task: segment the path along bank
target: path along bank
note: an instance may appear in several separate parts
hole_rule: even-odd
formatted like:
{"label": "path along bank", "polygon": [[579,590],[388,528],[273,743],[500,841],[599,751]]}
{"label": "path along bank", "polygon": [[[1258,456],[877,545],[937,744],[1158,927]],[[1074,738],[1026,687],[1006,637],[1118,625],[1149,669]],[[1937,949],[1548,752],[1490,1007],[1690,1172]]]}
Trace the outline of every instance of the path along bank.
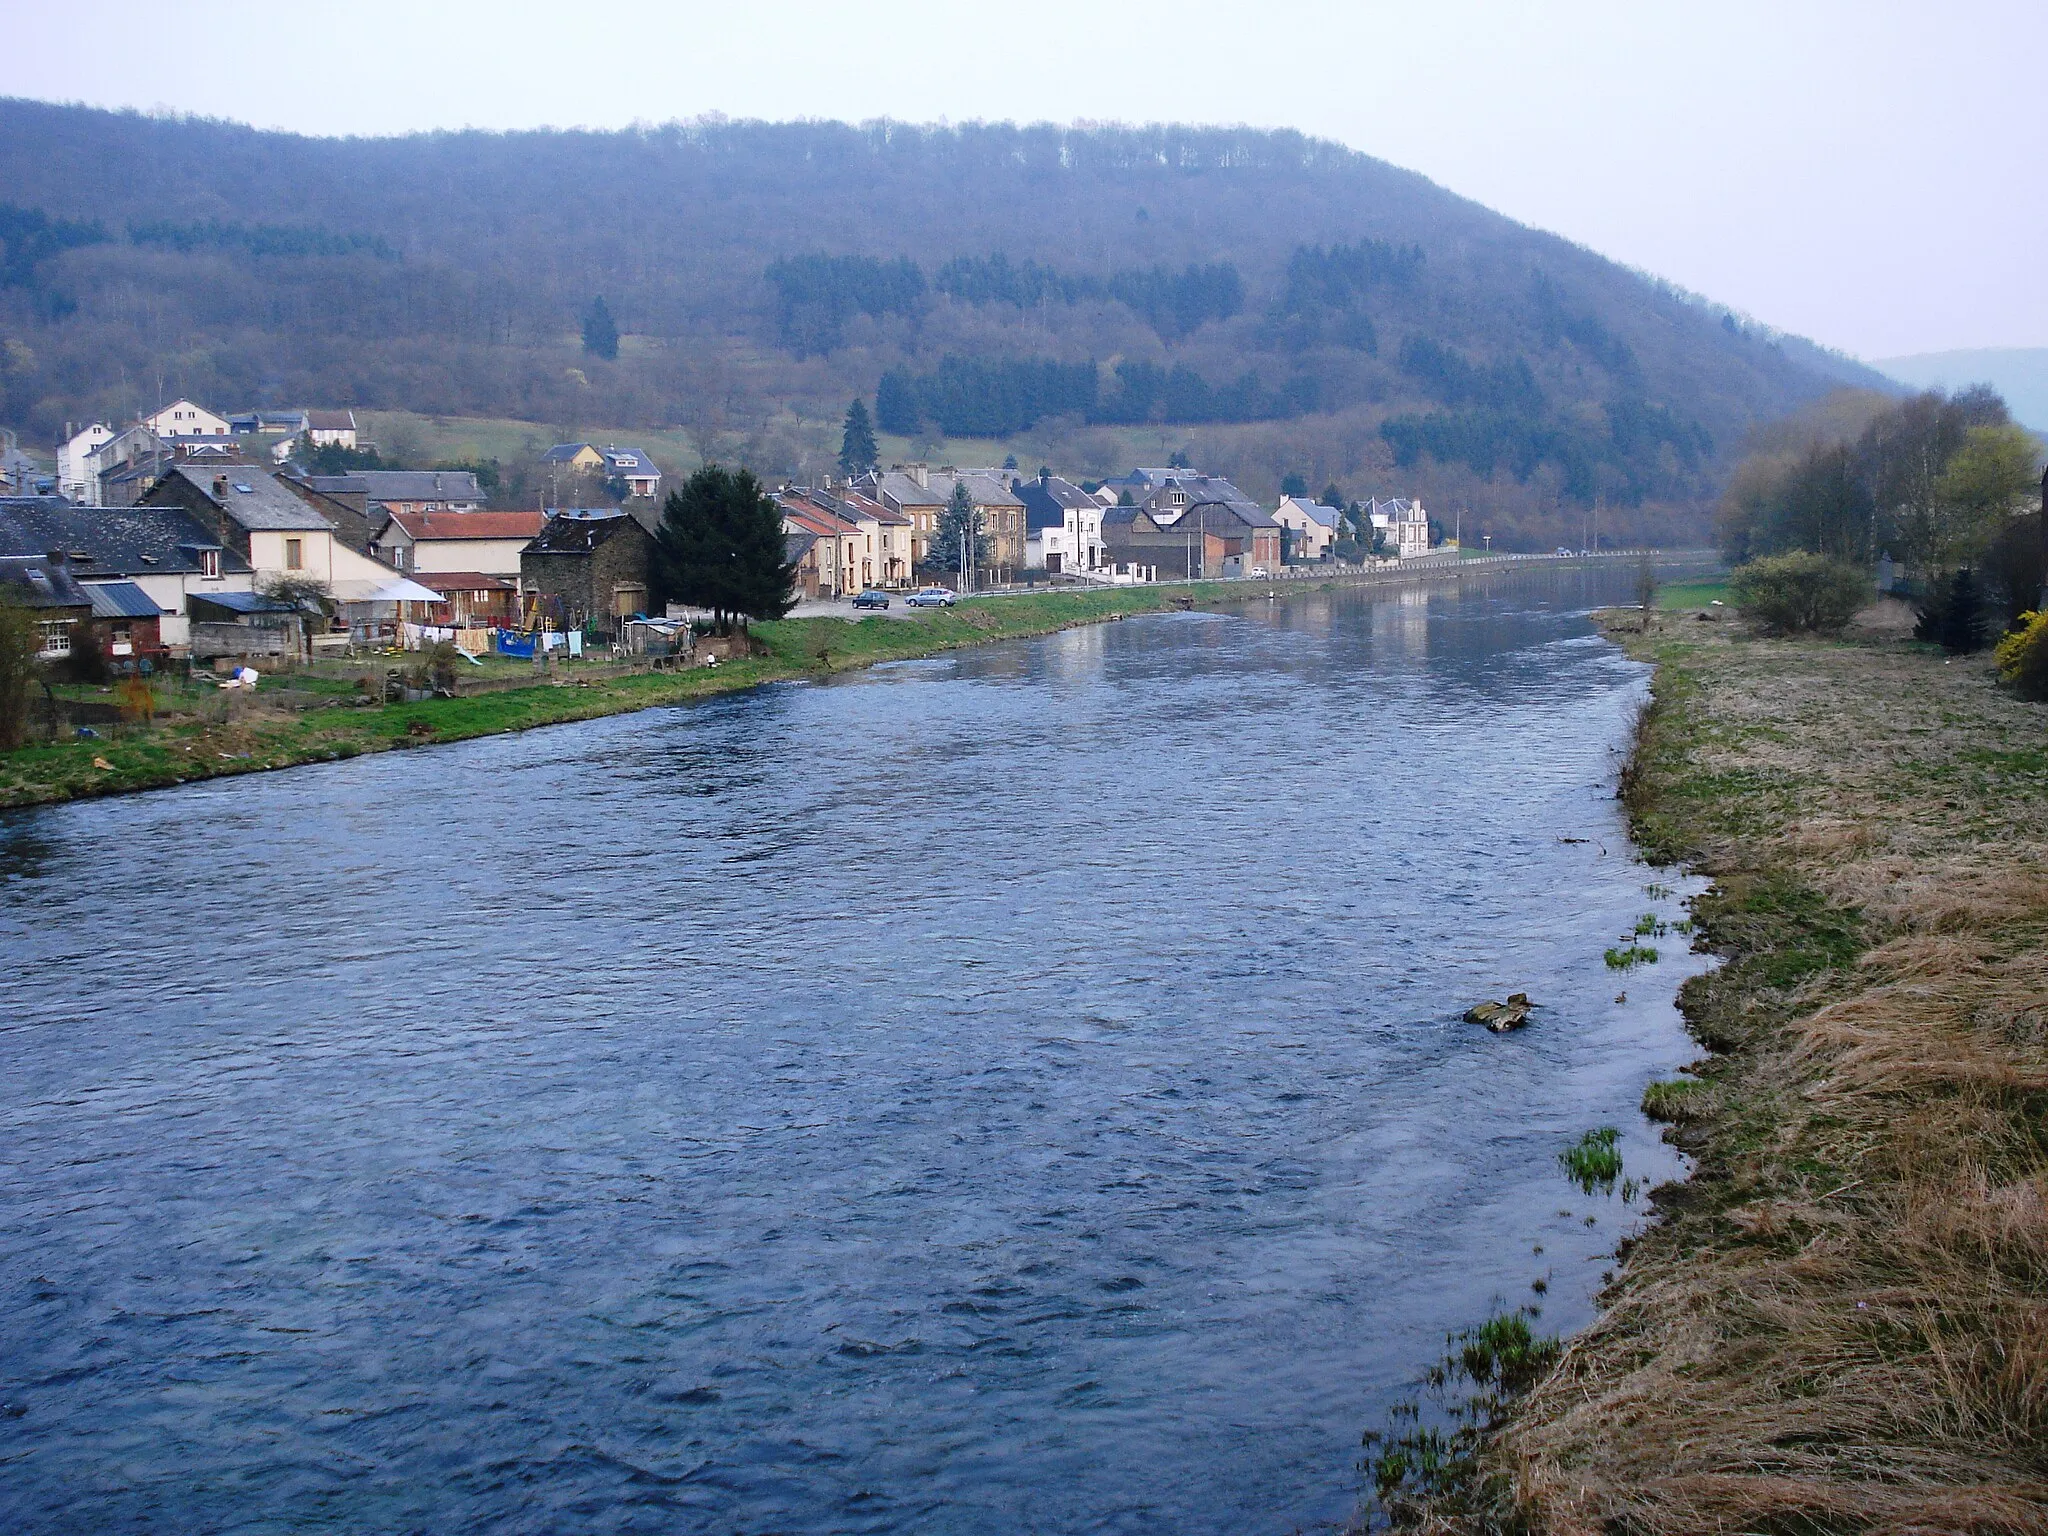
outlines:
{"label": "path along bank", "polygon": [[1646,634],[1618,614],[1613,637],[1658,669],[1624,792],[1639,845],[1655,862],[1686,862],[1716,881],[1695,912],[1724,966],[1687,984],[1680,1001],[1704,1055],[1681,1085],[1653,1088],[1644,1105],[1699,1162],[1691,1181],[1657,1191],[1663,1219],[1632,1246],[1598,1323],[1576,1339],[1492,1445],[1495,1496],[1450,1524],[1569,1533],[2048,1531],[2048,747],[2048,711],[1999,690],[1985,656],[1948,660],[1905,639],[1757,640],[1685,615],[1660,617]]}

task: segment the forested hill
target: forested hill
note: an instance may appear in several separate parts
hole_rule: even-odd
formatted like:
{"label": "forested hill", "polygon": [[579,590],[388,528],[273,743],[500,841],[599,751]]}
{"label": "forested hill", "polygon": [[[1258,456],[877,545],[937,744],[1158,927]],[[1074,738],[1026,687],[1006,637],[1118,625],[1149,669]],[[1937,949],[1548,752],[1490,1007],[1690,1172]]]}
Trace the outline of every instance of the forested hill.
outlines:
{"label": "forested hill", "polygon": [[[1357,494],[1417,491],[1525,543],[1576,530],[1596,499],[1615,530],[1676,533],[1707,505],[1744,431],[1844,382],[1878,384],[1874,374],[1803,342],[1764,334],[1567,242],[1527,229],[1385,163],[1292,133],[1167,127],[1086,129],[702,122],[617,132],[450,133],[343,141],[9,99],[0,103],[1,423],[46,444],[67,419],[128,416],[164,390],[228,408],[314,404],[522,418],[553,428],[683,426],[703,449],[774,473],[822,470],[849,397],[877,398],[883,427],[941,454],[947,439],[999,437],[1081,473],[1111,469],[1141,436],[1269,492],[1289,469]],[[620,334],[614,357],[603,319],[584,335],[598,297]]]}

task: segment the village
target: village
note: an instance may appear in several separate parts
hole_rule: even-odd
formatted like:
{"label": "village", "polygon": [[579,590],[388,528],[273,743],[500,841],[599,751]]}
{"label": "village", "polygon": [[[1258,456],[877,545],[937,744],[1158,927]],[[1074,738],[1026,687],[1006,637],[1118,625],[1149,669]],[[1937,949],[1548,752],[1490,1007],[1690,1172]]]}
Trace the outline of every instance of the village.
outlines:
{"label": "village", "polygon": [[[13,449],[0,458],[0,594],[34,611],[41,659],[84,677],[152,676],[174,665],[249,686],[265,674],[317,662],[450,645],[477,666],[489,656],[547,665],[594,655],[714,662],[721,648],[699,643],[700,615],[659,600],[654,561],[664,472],[640,449],[609,443],[558,443],[542,462],[574,491],[601,485],[611,493],[525,509],[495,508],[474,470],[362,468],[322,474],[320,456],[375,459],[350,410],[253,411],[224,416],[184,398],[127,426],[75,425],[56,449],[54,475]],[[1457,556],[1417,499],[1340,504],[1289,493],[1268,509],[1225,480],[1176,463],[1097,482],[1019,471],[1014,460],[993,469],[899,463],[808,486],[775,488],[799,612],[870,611],[976,593],[1294,576]],[[982,537],[965,560],[942,540],[939,524],[956,497],[971,505]]]}

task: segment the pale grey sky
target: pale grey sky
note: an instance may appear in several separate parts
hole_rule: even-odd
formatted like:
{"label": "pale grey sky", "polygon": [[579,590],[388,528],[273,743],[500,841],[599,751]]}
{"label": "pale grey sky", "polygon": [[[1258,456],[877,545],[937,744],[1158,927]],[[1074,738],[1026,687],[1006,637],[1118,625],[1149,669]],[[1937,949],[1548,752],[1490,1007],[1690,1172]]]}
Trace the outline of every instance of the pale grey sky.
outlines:
{"label": "pale grey sky", "polygon": [[194,113],[317,134],[386,134],[451,127],[612,126],[722,112],[732,117],[1181,121],[1296,127],[1419,171],[1455,191],[1791,330],[1867,358],[1955,347],[2048,346],[2048,202],[2041,185],[2048,124],[2037,78],[2048,55],[2048,5],[2039,0],[1658,3],[1323,0],[1040,0],[1000,8],[916,0],[533,4],[515,0],[354,0],[345,7],[0,0],[0,91],[41,98]]}

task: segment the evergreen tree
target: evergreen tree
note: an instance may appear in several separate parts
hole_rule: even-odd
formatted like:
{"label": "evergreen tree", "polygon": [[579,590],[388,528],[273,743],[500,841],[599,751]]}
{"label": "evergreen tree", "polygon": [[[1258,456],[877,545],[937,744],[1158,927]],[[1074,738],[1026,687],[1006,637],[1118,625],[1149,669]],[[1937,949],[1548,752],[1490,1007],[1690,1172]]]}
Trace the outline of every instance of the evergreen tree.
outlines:
{"label": "evergreen tree", "polygon": [[[946,508],[941,512],[931,538],[927,563],[965,578],[971,570],[986,565],[989,553],[989,544],[983,519],[964,480],[956,480]],[[962,554],[968,555],[968,565],[963,569]]]}
{"label": "evergreen tree", "polygon": [[921,427],[921,414],[914,383],[909,373],[898,370],[883,374],[877,387],[875,418],[881,430],[902,436],[915,436]]}
{"label": "evergreen tree", "polygon": [[1332,481],[1326,488],[1320,500],[1320,504],[1338,511],[1343,511],[1346,504],[1340,488]]}
{"label": "evergreen tree", "polygon": [[1955,569],[1948,577],[1930,583],[1926,594],[1917,606],[1916,638],[1939,645],[1947,652],[1958,655],[1984,650],[1989,642],[1989,616],[1981,587],[1969,567]]}
{"label": "evergreen tree", "polygon": [[729,628],[733,619],[774,619],[783,617],[793,605],[794,564],[788,561],[780,511],[749,470],[729,471],[714,463],[695,472],[681,489],[668,495],[656,541],[654,568],[659,599],[712,610],[721,632]]}
{"label": "evergreen tree", "polygon": [[608,360],[616,360],[619,348],[619,333],[605,300],[601,296],[594,298],[584,315],[582,323],[582,345],[586,353]]}
{"label": "evergreen tree", "polygon": [[875,467],[878,455],[877,446],[867,406],[863,399],[856,397],[851,403],[846,414],[838,462],[841,473],[850,479]]}
{"label": "evergreen tree", "polygon": [[1298,472],[1291,472],[1283,477],[1280,488],[1280,494],[1284,497],[1307,497],[1308,487],[1305,477]]}

